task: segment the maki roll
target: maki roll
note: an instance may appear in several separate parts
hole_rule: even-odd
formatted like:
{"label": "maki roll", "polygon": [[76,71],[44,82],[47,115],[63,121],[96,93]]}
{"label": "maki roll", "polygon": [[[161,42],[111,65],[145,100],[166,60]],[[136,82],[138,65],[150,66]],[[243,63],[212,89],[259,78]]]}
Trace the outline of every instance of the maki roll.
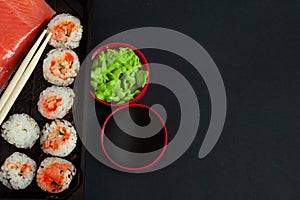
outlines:
{"label": "maki roll", "polygon": [[55,157],[49,157],[45,159],[44,159],[41,164],[37,172],[37,178],[36,176],[38,186],[43,190],[47,192],[54,193],[59,193],[67,189],[76,173],[76,169],[72,163],[64,159],[59,158]]}
{"label": "maki roll", "polygon": [[71,123],[65,120],[55,120],[50,123],[46,123],[42,131],[42,134],[40,138],[40,142],[42,150],[46,153],[55,156],[64,157],[70,154],[76,146],[77,138],[76,131],[74,127],[73,127]]}
{"label": "maki roll", "polygon": [[36,121],[31,117],[27,114],[22,113],[24,114],[15,114],[9,117],[7,121],[3,123],[2,127],[2,132],[1,136],[9,143],[16,146],[18,148],[31,148],[39,137],[40,133],[40,129]]}
{"label": "maki roll", "polygon": [[39,100],[37,104],[39,112],[41,113],[41,115],[49,119],[63,118],[70,110],[72,106],[74,101],[75,95],[72,89],[67,87],[50,86],[43,91],[42,91],[39,97]]}
{"label": "maki roll", "polygon": [[32,181],[35,175],[36,168],[36,164],[35,161],[23,153],[15,152],[10,156],[6,159],[0,170],[0,181],[7,187],[11,189],[19,190],[20,189],[25,189]]}
{"label": "maki roll", "polygon": [[49,22],[48,26],[48,30],[52,32],[52,36],[49,42],[50,45],[56,48],[60,47],[73,49],[78,47],[81,39],[83,30],[79,19],[69,14],[63,13],[65,14],[60,14],[56,16]]}
{"label": "maki roll", "polygon": [[44,59],[43,66],[43,75],[46,81],[47,81],[52,84],[60,86],[67,86],[73,83],[75,77],[76,77],[79,70],[80,66],[79,60],[77,55],[74,51],[66,49],[52,49],[47,55],[46,59]]}

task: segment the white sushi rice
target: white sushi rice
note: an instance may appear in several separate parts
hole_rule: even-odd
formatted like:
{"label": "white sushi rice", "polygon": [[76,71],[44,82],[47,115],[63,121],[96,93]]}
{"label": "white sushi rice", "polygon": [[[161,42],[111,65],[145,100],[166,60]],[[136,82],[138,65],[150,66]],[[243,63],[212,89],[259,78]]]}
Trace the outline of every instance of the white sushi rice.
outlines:
{"label": "white sushi rice", "polygon": [[[75,77],[76,77],[80,67],[80,63],[77,55],[74,51],[66,49],[62,49],[60,48],[58,49],[54,49],[49,52],[43,62],[43,75],[46,81],[47,81],[52,84],[59,86],[67,86],[73,83]],[[61,78],[61,77],[56,75],[51,72],[51,62],[54,60],[58,60],[64,56],[67,52],[71,54],[74,58],[74,60],[71,66],[65,74],[64,73],[65,78]]]}
{"label": "white sushi rice", "polygon": [[[10,156],[6,159],[0,170],[0,181],[7,187],[11,189],[19,190],[20,189],[25,189],[32,181],[35,175],[36,168],[36,164],[35,161],[23,153],[15,152]],[[24,171],[21,170],[24,163],[28,166]]]}
{"label": "white sushi rice", "polygon": [[40,129],[36,121],[31,117],[27,114],[23,113],[24,114],[15,114],[9,117],[7,121],[3,123],[2,128],[2,132],[1,136],[9,143],[19,148],[31,148],[39,137],[40,135]]}
{"label": "white sushi rice", "polygon": [[[72,124],[66,120],[55,120],[50,123],[46,123],[42,131],[42,134],[40,138],[41,149],[46,153],[55,156],[64,157],[69,155],[74,149],[76,147],[77,137],[76,131]],[[65,143],[60,145],[58,149],[56,149],[49,147],[50,148],[45,148],[44,144],[47,139],[48,139],[50,135],[57,131],[57,127],[64,128],[70,133],[69,139],[65,141]],[[56,138],[52,138],[52,141],[57,140],[61,140],[58,135],[58,137]]]}
{"label": "white sushi rice", "polygon": [[55,35],[54,27],[59,24],[64,23],[62,22],[68,21],[73,22],[76,26],[73,31],[69,35],[67,40],[62,42],[63,41],[58,41],[53,38],[53,35],[49,42],[50,45],[56,48],[62,47],[63,48],[71,48],[69,49],[77,48],[79,45],[82,35],[83,29],[79,19],[69,14],[65,13],[62,14],[57,15],[49,22],[48,26],[48,30],[50,31]]}
{"label": "white sushi rice", "polygon": [[[39,112],[41,113],[41,115],[49,119],[63,118],[70,110],[72,106],[74,101],[75,95],[72,89],[68,87],[65,87],[51,86],[42,91],[39,97],[39,100],[37,104]],[[43,104],[45,104],[46,100],[51,97],[60,98],[62,98],[61,106],[60,104],[55,111],[49,112],[44,108]]]}
{"label": "white sushi rice", "polygon": [[[56,157],[49,157],[45,159],[44,159],[41,164],[37,172],[37,183],[39,187],[43,190],[47,192],[54,193],[59,193],[69,188],[69,186],[73,178],[76,174],[76,169],[72,163],[64,159]],[[45,184],[44,179],[44,174],[48,167],[55,163],[64,164],[70,165],[68,166],[70,167],[66,170],[61,170],[61,173],[59,174],[63,175],[63,179],[62,184],[60,189],[54,189],[49,186],[50,185]]]}

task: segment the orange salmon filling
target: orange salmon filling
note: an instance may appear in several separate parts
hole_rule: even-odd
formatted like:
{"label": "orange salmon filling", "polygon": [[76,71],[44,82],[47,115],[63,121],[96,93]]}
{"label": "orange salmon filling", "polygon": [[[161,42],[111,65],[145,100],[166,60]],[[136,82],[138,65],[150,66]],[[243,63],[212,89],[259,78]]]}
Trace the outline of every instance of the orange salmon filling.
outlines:
{"label": "orange salmon filling", "polygon": [[15,166],[11,166],[11,169],[20,169],[20,172],[18,174],[21,176],[25,176],[28,169],[29,171],[31,168],[31,166],[26,163],[22,164],[20,163],[16,163],[16,164]]}
{"label": "orange salmon filling", "polygon": [[46,148],[50,148],[55,150],[59,149],[59,147],[67,142],[70,137],[70,133],[68,129],[64,127],[57,126],[55,131],[50,134],[47,139],[47,140],[44,141],[43,146]]}
{"label": "orange salmon filling", "polygon": [[72,69],[72,65],[74,61],[74,57],[71,53],[67,52],[66,52],[64,56],[56,60],[52,60],[51,62],[50,71],[53,75],[57,76],[64,80],[66,80],[68,78],[66,74],[66,73]]}
{"label": "orange salmon filling", "polygon": [[43,180],[42,180],[49,188],[57,190],[60,190],[64,182],[64,172],[70,168],[70,167],[68,164],[54,163],[52,164],[44,170],[43,175]]}
{"label": "orange salmon filling", "polygon": [[44,109],[47,113],[55,112],[56,111],[58,107],[62,105],[62,97],[54,96],[52,96],[44,100],[42,105]]}
{"label": "orange salmon filling", "polygon": [[65,21],[53,27],[53,32],[52,30],[53,35],[52,37],[54,40],[63,42],[67,41],[68,38],[76,27],[76,24],[70,21]]}

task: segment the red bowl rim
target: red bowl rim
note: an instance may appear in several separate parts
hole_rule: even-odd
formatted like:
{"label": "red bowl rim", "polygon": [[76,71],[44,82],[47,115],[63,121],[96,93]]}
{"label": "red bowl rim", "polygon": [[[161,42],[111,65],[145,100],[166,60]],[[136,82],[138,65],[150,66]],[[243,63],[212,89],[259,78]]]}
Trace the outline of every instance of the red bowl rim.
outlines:
{"label": "red bowl rim", "polygon": [[[168,141],[168,134],[166,126],[163,119],[159,114],[159,113],[150,107],[142,104],[127,104],[127,105],[119,107],[112,112],[106,119],[101,129],[100,140],[101,146],[104,153],[107,159],[116,166],[122,169],[129,171],[140,171],[145,170],[151,167],[161,160],[161,159],[165,152],[167,147]],[[162,124],[165,138],[164,143],[162,150],[155,160],[148,164],[144,166],[138,167],[127,167],[120,164],[113,160],[108,154],[104,145],[104,138],[105,128],[108,122],[113,115],[119,111],[130,107],[134,107],[143,108],[148,110],[154,113],[158,118]]]}
{"label": "red bowl rim", "polygon": [[143,66],[142,67],[146,69],[147,72],[148,70],[148,75],[145,86],[141,89],[141,93],[139,94],[133,99],[128,102],[122,103],[124,104],[109,103],[102,100],[96,97],[92,89],[90,89],[90,95],[99,102],[107,106],[111,106],[115,107],[119,106],[123,106],[129,103],[129,104],[137,102],[144,96],[148,88],[150,80],[150,70],[148,62],[146,58],[142,52],[140,50],[133,46],[129,44],[118,42],[112,42],[114,43],[109,43],[101,46],[96,50],[93,52],[92,57],[91,59],[93,60],[96,55],[107,48],[127,47],[133,49],[133,50],[138,57],[139,57],[141,62]]}

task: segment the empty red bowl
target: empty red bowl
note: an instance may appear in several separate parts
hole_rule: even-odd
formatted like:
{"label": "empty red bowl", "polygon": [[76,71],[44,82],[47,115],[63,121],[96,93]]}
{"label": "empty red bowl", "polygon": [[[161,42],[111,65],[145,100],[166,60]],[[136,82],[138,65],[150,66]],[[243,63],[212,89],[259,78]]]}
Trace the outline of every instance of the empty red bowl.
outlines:
{"label": "empty red bowl", "polygon": [[[139,104],[127,104],[127,105],[120,107],[114,110],[106,119],[102,127],[100,137],[100,141],[101,147],[107,159],[113,164],[119,168],[128,171],[142,171],[147,169],[155,165],[163,156],[166,150],[168,142],[168,133],[164,121],[160,115],[156,111],[149,107],[145,105]],[[155,138],[159,133],[159,142],[160,146],[154,150],[150,152],[157,151],[157,152],[154,156],[153,154],[149,160],[149,156],[146,160],[143,156],[148,155],[149,152],[144,152],[146,155],[138,154],[140,160],[144,160],[143,164],[135,164],[135,166],[127,166],[131,164],[123,164],[116,160],[116,155],[121,157],[121,159],[128,159],[126,162],[132,163],[129,155],[124,157],[121,153],[119,156],[117,152],[108,152],[105,144],[104,135],[108,136],[110,134],[120,134],[120,132],[127,135],[125,132],[116,130],[115,121],[109,121],[114,120],[114,116],[118,114],[121,116],[123,115],[122,111],[125,109],[130,109],[130,108],[134,109],[135,114],[136,118],[134,119],[144,120],[140,118],[144,118],[146,112],[149,117],[149,112],[153,113],[152,117],[155,117],[151,119],[162,125],[161,126],[161,130],[157,133],[153,133]],[[123,150],[120,152],[126,151],[132,153],[136,156],[137,154],[129,150],[126,150],[118,145],[113,143]],[[128,145],[132,147],[132,146],[137,147],[133,145],[135,144],[129,142],[125,140]],[[143,134],[148,131],[153,131],[151,128],[146,131],[142,133],[138,131],[138,134]],[[151,146],[156,145],[151,140],[150,144]],[[142,144],[142,148],[146,148],[143,142]],[[120,140],[121,135],[116,135]],[[110,140],[108,137],[106,140]],[[123,143],[125,141],[121,139]],[[142,138],[142,136],[138,138]]]}
{"label": "empty red bowl", "polygon": [[126,102],[122,104],[112,103],[104,101],[96,97],[94,93],[94,89],[90,86],[90,94],[99,102],[105,105],[110,106],[120,106],[124,105],[128,103],[134,103],[139,101],[145,94],[148,88],[148,87],[150,80],[150,71],[147,59],[146,58],[142,53],[142,52],[133,46],[129,44],[117,42],[113,42],[115,43],[109,43],[102,46],[93,52],[92,56],[92,60],[94,59],[96,55],[102,51],[104,51],[108,48],[112,49],[116,49],[122,47],[126,47],[131,48],[140,59],[140,61],[142,64],[142,69],[146,71],[148,71],[149,74],[148,75],[145,86],[142,88],[140,88],[141,92],[133,99],[128,102]]}

